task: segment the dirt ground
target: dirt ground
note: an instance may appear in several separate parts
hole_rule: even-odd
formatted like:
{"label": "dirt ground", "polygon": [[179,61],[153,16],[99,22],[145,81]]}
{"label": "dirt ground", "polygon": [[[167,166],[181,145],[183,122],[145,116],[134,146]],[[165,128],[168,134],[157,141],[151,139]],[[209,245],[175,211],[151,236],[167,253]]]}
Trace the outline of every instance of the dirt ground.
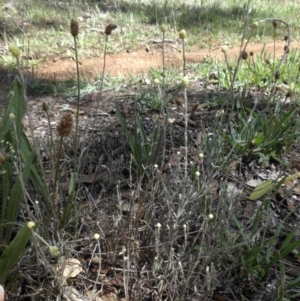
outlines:
{"label": "dirt ground", "polygon": [[[147,73],[150,68],[160,68],[162,64],[161,44],[159,41],[146,48],[140,49],[133,52],[124,50],[117,54],[107,54],[105,70],[107,74],[114,76],[124,75],[125,76],[130,73],[136,75],[140,73]],[[57,57],[38,67],[35,71],[35,75],[40,78],[62,80],[70,78],[75,76],[75,63],[73,58],[67,57]],[[194,52],[190,52],[186,53],[186,63],[197,63],[205,59],[210,58],[217,60],[224,60],[224,55],[221,50],[221,46],[215,46],[211,49],[200,49]],[[92,79],[100,75],[103,69],[103,55],[98,57],[80,59],[80,70],[82,74],[88,78]],[[177,40],[166,42],[165,61],[167,67],[180,67],[182,62],[181,44],[180,46]],[[251,50],[255,56],[260,54],[264,48],[264,55],[267,56],[274,52],[274,43],[254,43],[250,43],[246,49],[250,54]],[[276,41],[275,46],[276,55],[279,56],[283,54],[286,42],[282,41]],[[233,59],[237,57],[240,52],[240,47],[236,46],[228,49],[228,58]],[[299,49],[300,42],[292,42],[289,49]]]}

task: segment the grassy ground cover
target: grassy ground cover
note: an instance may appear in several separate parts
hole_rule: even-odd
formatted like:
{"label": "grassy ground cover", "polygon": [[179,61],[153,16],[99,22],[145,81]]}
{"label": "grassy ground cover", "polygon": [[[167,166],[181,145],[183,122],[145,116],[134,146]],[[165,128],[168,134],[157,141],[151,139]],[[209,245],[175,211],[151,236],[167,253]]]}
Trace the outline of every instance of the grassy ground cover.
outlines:
{"label": "grassy ground cover", "polygon": [[[25,1],[18,3],[1,2],[2,64],[3,72],[16,72],[17,76],[9,88],[1,114],[0,135],[1,192],[0,237],[0,284],[4,286],[8,300],[299,300],[299,255],[299,161],[299,52],[290,49],[290,41],[297,36],[297,2],[261,1],[259,5],[250,1],[108,1],[36,1]],[[118,78],[110,76],[105,64],[108,54],[147,46],[152,39],[160,40],[161,68],[140,75],[134,74]],[[58,55],[73,57],[77,75],[67,82],[42,82],[37,76],[27,80],[26,66],[30,68]],[[207,59],[199,63],[186,64],[186,54],[192,49],[210,48],[222,44],[223,62]],[[80,71],[80,58],[97,56],[100,52],[103,58],[103,68],[95,82],[82,78]],[[168,39],[176,39],[182,63],[180,68],[166,68],[166,54]],[[242,44],[236,59],[228,56],[228,46]],[[261,42],[261,53],[248,52],[247,43]],[[264,52],[265,40],[273,42],[274,52]],[[279,54],[274,51],[279,40],[285,43]],[[47,94],[47,98],[38,98],[36,94]]]}

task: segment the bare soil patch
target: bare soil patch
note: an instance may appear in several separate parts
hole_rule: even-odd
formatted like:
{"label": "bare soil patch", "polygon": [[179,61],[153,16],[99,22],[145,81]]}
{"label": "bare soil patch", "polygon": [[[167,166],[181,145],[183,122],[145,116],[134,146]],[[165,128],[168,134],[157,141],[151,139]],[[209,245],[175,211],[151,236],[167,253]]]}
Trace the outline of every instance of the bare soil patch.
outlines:
{"label": "bare soil patch", "polygon": [[[111,54],[107,55],[105,69],[107,73],[114,76],[132,74],[147,73],[151,67],[155,69],[161,68],[162,64],[161,43],[157,43],[146,49],[139,49],[134,52],[127,52],[125,48],[124,51],[117,54]],[[67,57],[58,57],[44,64],[36,69],[35,73],[40,78],[62,80],[75,77],[75,63],[73,58]],[[80,59],[80,70],[83,75],[91,79],[95,78],[101,74],[103,69],[103,55],[97,57]],[[190,52],[186,54],[187,63],[197,63],[205,59],[210,58],[220,61],[224,59],[224,55],[221,50],[221,46],[216,46],[211,49],[200,49],[194,52]],[[265,43],[267,44],[257,43],[250,44],[246,47],[248,52],[252,51],[255,56],[261,54],[264,48],[264,55],[267,56],[274,52],[274,47],[277,56],[282,55],[286,44],[284,41],[276,41],[276,43]],[[181,46],[175,40],[175,43],[168,43],[165,55],[166,57],[165,62],[168,67],[179,67],[182,63],[182,59]],[[231,60],[237,58],[240,52],[240,47],[236,46],[228,49],[228,56]],[[291,50],[299,48],[300,43],[295,41],[291,45]]]}

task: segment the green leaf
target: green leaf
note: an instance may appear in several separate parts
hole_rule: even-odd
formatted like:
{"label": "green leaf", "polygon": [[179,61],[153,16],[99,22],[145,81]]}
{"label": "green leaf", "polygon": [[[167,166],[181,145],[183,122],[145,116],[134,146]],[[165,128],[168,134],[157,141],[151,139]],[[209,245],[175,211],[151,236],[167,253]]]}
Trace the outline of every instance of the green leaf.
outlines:
{"label": "green leaf", "polygon": [[2,255],[0,259],[0,284],[2,284],[3,285],[6,279],[10,272],[14,267],[23,251],[24,248],[28,242],[31,237],[32,231],[28,228],[27,224],[25,225],[24,225],[16,236],[11,242],[5,250]]}
{"label": "green leaf", "polygon": [[[47,185],[45,183],[41,174],[40,166],[39,165],[36,160],[33,160],[31,165],[30,168],[30,177],[36,189],[41,193],[45,200],[49,199],[49,194],[47,189]],[[32,148],[28,139],[24,132],[21,136],[20,139],[20,151],[23,162],[25,162],[32,152]]]}
{"label": "green leaf", "polygon": [[6,227],[7,231],[6,236],[6,243],[8,244],[10,241],[14,226],[15,221],[16,221],[19,208],[21,200],[23,195],[22,182],[25,183],[29,175],[30,170],[32,161],[34,157],[35,156],[33,152],[25,159],[26,165],[25,163],[23,171],[22,173],[18,178],[15,185],[13,187],[10,194],[9,204],[7,207],[6,215],[5,215],[8,226]]}
{"label": "green leaf", "polygon": [[263,248],[258,247],[254,247],[245,254],[244,257],[245,262],[250,262],[257,257],[257,255],[261,253],[262,249]]}
{"label": "green leaf", "polygon": [[248,198],[248,199],[252,201],[256,201],[257,200],[263,196],[275,187],[274,186],[273,180],[267,180],[262,183],[258,185],[250,195]]}
{"label": "green leaf", "polygon": [[295,287],[299,288],[300,284],[300,277],[297,278],[287,285],[287,289],[290,289]]}

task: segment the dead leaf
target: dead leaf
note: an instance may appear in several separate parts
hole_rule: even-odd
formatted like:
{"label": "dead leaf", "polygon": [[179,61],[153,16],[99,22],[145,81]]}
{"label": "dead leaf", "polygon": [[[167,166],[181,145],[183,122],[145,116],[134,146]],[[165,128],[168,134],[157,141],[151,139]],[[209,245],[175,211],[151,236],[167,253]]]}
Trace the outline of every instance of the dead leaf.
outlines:
{"label": "dead leaf", "polygon": [[121,192],[122,199],[123,198],[127,200],[136,200],[136,198],[135,194],[131,194],[133,193],[126,191],[122,191],[124,192]]}
{"label": "dead leaf", "polygon": [[250,202],[245,203],[247,204],[245,210],[244,208],[243,217],[247,219],[251,219],[253,216],[255,209],[254,203]]}
{"label": "dead leaf", "polygon": [[176,119],[174,118],[169,118],[168,121],[169,124],[173,124],[174,123]]}
{"label": "dead leaf", "polygon": [[91,263],[96,265],[100,265],[101,261],[101,257],[100,259],[98,256],[96,256],[91,259]]}
{"label": "dead leaf", "polygon": [[4,301],[5,299],[5,294],[4,289],[2,285],[0,285],[0,301]]}
{"label": "dead leaf", "polygon": [[181,97],[179,97],[175,99],[175,102],[177,106],[182,106],[183,100],[183,98]]}
{"label": "dead leaf", "polygon": [[218,181],[214,179],[214,181],[213,179],[210,183],[210,192],[212,193],[216,193],[218,190],[220,186]]}
{"label": "dead leaf", "polygon": [[65,191],[69,191],[70,181],[65,181],[67,182],[62,182],[61,184],[61,188]]}
{"label": "dead leaf", "polygon": [[68,286],[66,287],[64,287],[63,294],[66,299],[66,300],[77,301],[88,301],[88,299],[82,295],[80,293],[76,288]]}
{"label": "dead leaf", "polygon": [[298,186],[293,188],[293,193],[297,194],[295,195],[300,195],[300,187]]}
{"label": "dead leaf", "polygon": [[233,183],[232,182],[228,182],[227,185],[227,197],[229,198],[233,198],[237,197],[240,193],[240,191],[237,186]]}
{"label": "dead leaf", "polygon": [[104,165],[100,165],[97,170],[93,173],[88,175],[83,175],[79,177],[78,182],[81,183],[94,183],[104,178],[109,176],[109,169]]}
{"label": "dead leaf", "polygon": [[80,262],[78,259],[72,258],[73,259],[68,259],[65,268],[64,266],[63,277],[66,278],[73,278],[75,277],[83,270]]}
{"label": "dead leaf", "polygon": [[248,180],[250,181],[246,182],[246,186],[247,185],[254,188],[258,186],[258,185],[262,183],[262,181],[260,180],[251,179],[253,180]]}
{"label": "dead leaf", "polygon": [[210,105],[210,102],[205,102],[207,103],[198,104],[196,108],[196,110],[200,110],[204,108],[205,108],[205,107]]}
{"label": "dead leaf", "polygon": [[196,145],[200,145],[202,141],[202,134],[204,133],[200,132],[197,134],[197,139],[194,141]]}
{"label": "dead leaf", "polygon": [[216,294],[215,293],[212,297],[212,300],[215,301],[224,301],[224,299],[220,296]]}
{"label": "dead leaf", "polygon": [[238,163],[239,165],[238,161],[232,161],[229,165],[229,170],[232,171],[236,171],[237,169]]}
{"label": "dead leaf", "polygon": [[294,210],[295,208],[293,201],[292,201],[288,198],[286,198],[286,200],[287,206],[289,210]]}

